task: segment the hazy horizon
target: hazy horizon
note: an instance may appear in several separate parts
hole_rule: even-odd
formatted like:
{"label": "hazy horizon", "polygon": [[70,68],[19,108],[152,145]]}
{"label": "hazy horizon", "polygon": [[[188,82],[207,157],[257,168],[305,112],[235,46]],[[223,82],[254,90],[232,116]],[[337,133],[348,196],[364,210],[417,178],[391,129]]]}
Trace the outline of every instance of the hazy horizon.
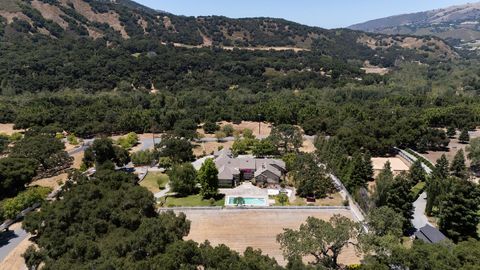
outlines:
{"label": "hazy horizon", "polygon": [[400,1],[368,0],[362,1],[354,0],[324,1],[296,0],[298,1],[276,0],[268,0],[256,1],[252,0],[232,1],[206,0],[136,0],[137,2],[152,8],[172,13],[172,14],[190,16],[199,16],[216,15],[234,18],[257,17],[270,17],[281,18],[308,25],[326,28],[336,28],[345,27],[370,20],[401,14],[418,12],[458,5],[473,2],[462,0],[406,0]]}

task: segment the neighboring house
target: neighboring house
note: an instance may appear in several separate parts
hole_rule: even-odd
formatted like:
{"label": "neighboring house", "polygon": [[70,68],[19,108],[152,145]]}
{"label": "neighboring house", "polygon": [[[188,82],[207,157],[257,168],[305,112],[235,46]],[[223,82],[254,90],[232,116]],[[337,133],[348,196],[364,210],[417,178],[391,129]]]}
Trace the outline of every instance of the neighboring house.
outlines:
{"label": "neighboring house", "polygon": [[232,187],[238,185],[240,181],[246,180],[247,181],[254,179],[259,183],[278,184],[286,172],[286,168],[285,164],[282,160],[270,159],[259,159],[247,156],[241,157],[233,157],[232,152],[228,149],[223,149],[214,153],[215,160],[214,161],[219,172],[218,174],[219,186],[224,187]]}
{"label": "neighboring house", "polygon": [[428,224],[421,228],[414,234],[416,238],[422,240],[427,243],[431,243],[433,244],[438,243],[448,238],[441,232],[438,229],[428,225]]}

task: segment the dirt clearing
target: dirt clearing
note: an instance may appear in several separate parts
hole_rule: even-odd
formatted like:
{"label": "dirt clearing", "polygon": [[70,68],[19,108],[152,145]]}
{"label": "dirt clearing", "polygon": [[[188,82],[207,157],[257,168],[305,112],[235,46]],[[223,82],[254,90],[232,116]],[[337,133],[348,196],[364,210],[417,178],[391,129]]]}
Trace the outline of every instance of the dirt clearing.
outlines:
{"label": "dirt clearing", "polygon": [[[459,142],[458,137],[459,133],[457,130],[457,135],[456,137],[451,139],[449,144],[448,147],[448,151],[430,151],[422,155],[434,164],[444,153],[446,156],[450,163],[451,162],[453,161],[454,157],[459,150],[462,149],[464,150],[465,156],[468,154],[465,150],[465,148],[469,145],[467,144],[463,144]],[[472,132],[469,132],[470,138],[470,140],[476,138],[480,137],[480,129],[478,129]],[[470,161],[467,157],[466,159],[466,163],[468,167],[470,165]]]}
{"label": "dirt clearing", "polygon": [[260,133],[259,130],[259,123],[257,122],[247,121],[243,121],[239,124],[235,124],[224,121],[220,122],[220,124],[221,128],[222,127],[228,124],[232,125],[234,129],[238,131],[242,131],[245,129],[249,129],[253,131],[253,133],[256,137],[260,137],[263,138],[269,136],[271,132],[272,127],[273,126],[269,123],[262,122],[260,125]]}
{"label": "dirt clearing", "polygon": [[[288,209],[261,209],[257,210],[193,210],[183,211],[191,222],[191,228],[190,233],[187,238],[201,243],[208,239],[214,246],[224,244],[237,251],[243,253],[248,246],[252,247],[256,249],[261,249],[263,253],[273,257],[283,266],[287,263],[284,259],[279,245],[276,241],[276,236],[283,232],[283,228],[287,228],[298,229],[306,220],[309,216],[311,216],[325,220],[329,220],[334,214],[339,214],[353,219],[350,210]],[[360,262],[360,258],[355,252],[354,248],[350,246],[343,251],[338,260],[344,264],[355,264]]]}
{"label": "dirt clearing", "polygon": [[3,133],[8,135],[12,135],[13,133],[24,132],[24,130],[20,130],[14,129],[14,124],[0,124],[0,133]]}
{"label": "dirt clearing", "polygon": [[68,179],[68,174],[66,173],[64,173],[53,177],[40,179],[31,183],[30,186],[35,186],[48,187],[53,189],[54,190],[55,190]]}
{"label": "dirt clearing", "polygon": [[230,150],[234,143],[233,141],[230,141],[226,142],[215,142],[195,143],[194,146],[193,151],[195,156],[199,157],[205,155],[203,154],[209,155],[218,150],[218,149],[221,145],[224,148],[230,148]]}

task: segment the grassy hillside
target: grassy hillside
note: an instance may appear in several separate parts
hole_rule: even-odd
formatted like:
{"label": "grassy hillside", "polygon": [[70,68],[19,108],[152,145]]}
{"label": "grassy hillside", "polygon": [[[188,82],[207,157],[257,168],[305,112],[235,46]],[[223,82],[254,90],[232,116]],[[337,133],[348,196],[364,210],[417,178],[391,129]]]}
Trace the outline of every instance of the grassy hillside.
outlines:
{"label": "grassy hillside", "polygon": [[[360,41],[365,34],[346,30],[327,30],[316,27],[310,27],[280,19],[264,18],[232,19],[218,16],[198,17],[184,17],[153,10],[129,0],[116,1],[98,0],[4,0],[0,6],[0,17],[3,17],[1,34],[4,40],[10,40],[16,38],[19,34],[42,35],[52,38],[81,38],[102,39],[114,42],[123,42],[121,40],[145,38],[166,44],[170,43],[180,47],[208,47],[215,46],[229,49],[233,47],[283,50],[293,49],[298,50],[314,50],[319,48],[328,54],[336,50],[339,45],[357,53],[350,58],[365,60],[365,55],[372,56],[376,54],[388,53],[389,48],[381,47],[376,51]],[[435,52],[434,47],[427,45],[432,43],[431,39],[417,38],[415,42],[420,45],[414,48],[417,55],[427,54],[436,58],[449,59],[457,54],[449,47],[443,45],[443,41],[437,39],[433,42],[439,45]],[[396,44],[399,48],[410,49],[407,43],[400,41]],[[378,35],[367,35],[380,42],[387,37]]]}

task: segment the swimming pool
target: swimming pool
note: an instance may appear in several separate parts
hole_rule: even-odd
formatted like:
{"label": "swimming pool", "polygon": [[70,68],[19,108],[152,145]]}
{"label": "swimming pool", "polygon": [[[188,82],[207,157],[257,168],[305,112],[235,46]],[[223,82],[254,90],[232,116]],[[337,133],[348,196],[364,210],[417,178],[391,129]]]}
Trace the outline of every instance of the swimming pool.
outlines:
{"label": "swimming pool", "polygon": [[228,197],[226,201],[225,201],[227,206],[268,206],[268,202],[267,198],[263,197],[238,197],[234,196],[236,197]]}

